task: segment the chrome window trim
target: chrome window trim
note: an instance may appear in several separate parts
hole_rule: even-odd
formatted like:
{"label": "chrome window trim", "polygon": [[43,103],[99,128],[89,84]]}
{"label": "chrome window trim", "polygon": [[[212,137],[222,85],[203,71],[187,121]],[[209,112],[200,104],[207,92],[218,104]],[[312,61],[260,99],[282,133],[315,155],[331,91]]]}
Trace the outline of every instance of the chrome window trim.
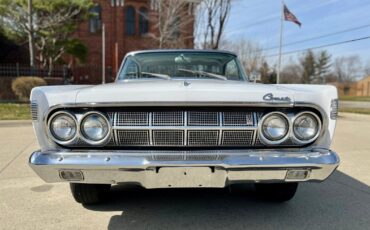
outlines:
{"label": "chrome window trim", "polygon": [[[314,113],[310,111],[302,111],[294,116],[292,120],[292,128],[291,137],[292,141],[298,144],[307,144],[312,142],[316,140],[320,134],[321,133],[322,125],[321,119]],[[318,130],[314,137],[308,140],[302,140],[297,137],[294,131],[294,126],[295,120],[300,116],[304,114],[309,114],[313,116],[317,120],[318,124]]]}

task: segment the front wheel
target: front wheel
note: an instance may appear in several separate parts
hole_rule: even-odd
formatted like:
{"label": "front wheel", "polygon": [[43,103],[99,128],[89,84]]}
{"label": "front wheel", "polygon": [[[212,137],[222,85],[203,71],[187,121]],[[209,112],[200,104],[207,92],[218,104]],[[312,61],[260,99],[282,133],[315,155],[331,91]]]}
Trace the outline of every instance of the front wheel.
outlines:
{"label": "front wheel", "polygon": [[95,204],[100,202],[103,200],[104,196],[110,189],[111,185],[109,184],[88,184],[70,183],[70,186],[72,194],[76,202],[83,204]]}
{"label": "front wheel", "polygon": [[298,184],[299,183],[293,183],[256,183],[255,186],[257,194],[257,195],[263,199],[276,202],[283,202],[291,200],[294,196],[297,190]]}

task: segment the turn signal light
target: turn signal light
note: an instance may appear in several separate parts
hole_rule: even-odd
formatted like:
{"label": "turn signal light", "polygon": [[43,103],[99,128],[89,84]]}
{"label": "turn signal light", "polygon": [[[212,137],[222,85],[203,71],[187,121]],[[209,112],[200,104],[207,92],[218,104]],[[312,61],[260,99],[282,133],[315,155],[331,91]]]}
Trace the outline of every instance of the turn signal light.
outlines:
{"label": "turn signal light", "polygon": [[308,179],[310,171],[311,170],[288,170],[286,176],[286,180],[303,180]]}
{"label": "turn signal light", "polygon": [[84,179],[82,171],[78,170],[61,170],[59,174],[61,179],[69,181],[83,181]]}

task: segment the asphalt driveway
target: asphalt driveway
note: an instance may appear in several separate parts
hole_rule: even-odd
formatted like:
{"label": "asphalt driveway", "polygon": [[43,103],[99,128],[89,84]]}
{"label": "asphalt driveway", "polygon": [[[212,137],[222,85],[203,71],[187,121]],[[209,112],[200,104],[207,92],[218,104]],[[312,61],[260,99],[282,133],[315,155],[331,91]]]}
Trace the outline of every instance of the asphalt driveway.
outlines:
{"label": "asphalt driveway", "polygon": [[137,187],[119,186],[114,187],[105,204],[94,206],[82,206],[74,202],[70,194],[68,183],[47,184],[37,177],[27,164],[30,153],[38,148],[30,122],[0,122],[0,229],[189,229],[370,229],[370,116],[363,115],[343,114],[339,119],[333,149],[340,153],[342,161],[338,171],[323,183],[309,183],[301,184],[295,198],[290,203],[280,204],[263,202],[255,198],[253,191],[250,186],[243,187],[232,193],[225,189],[207,189],[145,190]]}

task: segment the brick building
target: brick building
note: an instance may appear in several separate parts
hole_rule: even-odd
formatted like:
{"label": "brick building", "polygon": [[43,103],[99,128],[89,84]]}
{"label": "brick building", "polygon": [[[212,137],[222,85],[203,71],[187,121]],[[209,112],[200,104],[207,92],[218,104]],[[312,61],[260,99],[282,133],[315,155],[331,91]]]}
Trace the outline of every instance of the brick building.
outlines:
{"label": "brick building", "polygon": [[366,77],[364,77],[364,78],[360,80],[355,82],[343,83],[335,82],[331,83],[331,84],[336,86],[338,90],[339,95],[342,96],[370,96],[370,76]]}
{"label": "brick building", "polygon": [[[99,83],[101,80],[102,54],[102,26],[104,23],[105,31],[105,66],[107,70],[107,82],[111,81],[115,76],[123,58],[127,52],[137,50],[158,48],[159,44],[156,38],[159,34],[158,29],[158,10],[157,6],[159,0],[93,0],[97,4],[90,10],[94,16],[80,25],[75,36],[81,40],[88,48],[89,52],[86,64],[80,65],[73,60],[71,60],[74,78],[76,83],[82,83],[86,82],[93,83]],[[176,37],[176,43],[172,44],[172,48],[193,48],[194,44],[193,32],[194,28],[194,17],[193,13],[194,5],[198,1],[192,0],[188,0],[185,11],[192,20],[183,25]]]}
{"label": "brick building", "polygon": [[356,96],[370,96],[370,76],[368,76],[358,81],[356,85],[358,87],[356,87],[357,89]]}

